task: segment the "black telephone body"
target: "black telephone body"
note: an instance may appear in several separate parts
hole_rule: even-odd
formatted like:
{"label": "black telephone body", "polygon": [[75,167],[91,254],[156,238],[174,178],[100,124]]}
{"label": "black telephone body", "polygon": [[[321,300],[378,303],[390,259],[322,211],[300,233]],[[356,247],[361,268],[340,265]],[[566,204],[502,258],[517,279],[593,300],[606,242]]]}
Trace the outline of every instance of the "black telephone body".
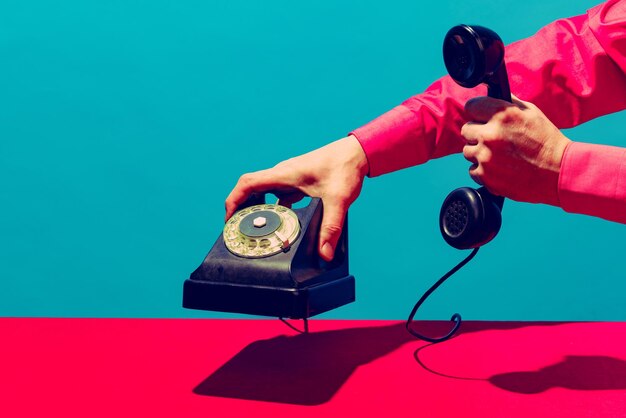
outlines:
{"label": "black telephone body", "polygon": [[[266,208],[296,215],[299,226],[298,236],[283,249],[272,255],[253,258],[239,255],[227,247],[224,234],[220,235],[202,263],[183,284],[183,308],[297,319],[305,319],[355,301],[355,279],[349,272],[347,229],[347,218],[332,261],[327,263],[318,254],[318,235],[323,212],[322,199],[312,197],[308,206],[291,210],[278,205],[265,204],[265,194],[254,194],[241,206],[231,220],[246,209],[254,211],[240,218],[237,224],[231,227],[239,229],[233,233],[250,234],[244,236],[248,243],[259,245],[260,240],[254,236],[257,230],[269,238],[276,228],[272,227],[273,215]],[[265,214],[262,218],[254,213]],[[258,223],[260,218],[264,224]]]}

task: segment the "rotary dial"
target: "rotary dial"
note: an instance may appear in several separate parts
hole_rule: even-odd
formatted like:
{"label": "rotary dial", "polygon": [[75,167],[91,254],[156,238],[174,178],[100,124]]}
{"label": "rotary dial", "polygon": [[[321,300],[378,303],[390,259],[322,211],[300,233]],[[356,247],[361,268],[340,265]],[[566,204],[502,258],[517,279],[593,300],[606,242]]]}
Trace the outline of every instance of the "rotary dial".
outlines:
{"label": "rotary dial", "polygon": [[270,256],[287,250],[298,237],[300,230],[300,225],[296,214],[290,208],[274,204],[261,204],[242,209],[234,214],[227,222],[224,228],[223,235],[224,242],[229,251],[238,256],[249,258],[258,258]]}

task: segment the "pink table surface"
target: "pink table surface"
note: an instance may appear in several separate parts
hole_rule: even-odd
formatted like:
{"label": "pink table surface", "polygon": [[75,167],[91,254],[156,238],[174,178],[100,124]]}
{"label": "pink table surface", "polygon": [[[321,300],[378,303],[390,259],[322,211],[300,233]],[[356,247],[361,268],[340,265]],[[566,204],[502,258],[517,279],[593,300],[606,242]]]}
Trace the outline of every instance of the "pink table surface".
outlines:
{"label": "pink table surface", "polygon": [[[461,334],[446,343],[432,345],[413,339],[398,321],[364,321],[312,320],[310,335],[298,334],[276,320],[92,319],[0,318],[0,417],[314,417],[392,417],[409,416],[436,417],[626,417],[626,323],[464,322]],[[423,332],[437,333],[449,326],[448,322],[420,322]]]}

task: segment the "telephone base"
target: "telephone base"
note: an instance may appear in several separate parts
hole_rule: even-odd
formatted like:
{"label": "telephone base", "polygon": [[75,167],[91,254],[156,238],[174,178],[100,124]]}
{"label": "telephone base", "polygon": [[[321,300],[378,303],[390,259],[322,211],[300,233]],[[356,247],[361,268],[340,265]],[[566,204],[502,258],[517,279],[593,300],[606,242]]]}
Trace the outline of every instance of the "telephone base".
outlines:
{"label": "telephone base", "polygon": [[337,279],[312,285],[295,288],[284,288],[220,282],[203,281],[188,279],[184,282],[183,297],[183,308],[247,314],[298,319],[308,318],[336,308],[355,301],[355,276],[349,275]]}

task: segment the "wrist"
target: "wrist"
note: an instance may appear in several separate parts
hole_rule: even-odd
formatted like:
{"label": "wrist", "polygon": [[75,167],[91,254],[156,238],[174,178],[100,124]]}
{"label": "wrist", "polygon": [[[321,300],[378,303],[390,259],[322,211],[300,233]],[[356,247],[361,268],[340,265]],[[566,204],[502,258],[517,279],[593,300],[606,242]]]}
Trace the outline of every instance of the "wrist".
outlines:
{"label": "wrist", "polygon": [[350,164],[354,166],[359,174],[360,178],[363,178],[368,175],[369,171],[369,163],[367,157],[363,148],[355,135],[350,135],[338,141],[345,143],[347,154],[349,157]]}
{"label": "wrist", "polygon": [[573,142],[563,135],[560,140],[555,142],[554,146],[550,150],[550,156],[548,159],[549,163],[546,168],[550,174],[549,191],[546,195],[547,199],[544,203],[559,207],[560,206],[559,191],[559,180],[561,173],[561,168],[564,154],[567,147]]}

